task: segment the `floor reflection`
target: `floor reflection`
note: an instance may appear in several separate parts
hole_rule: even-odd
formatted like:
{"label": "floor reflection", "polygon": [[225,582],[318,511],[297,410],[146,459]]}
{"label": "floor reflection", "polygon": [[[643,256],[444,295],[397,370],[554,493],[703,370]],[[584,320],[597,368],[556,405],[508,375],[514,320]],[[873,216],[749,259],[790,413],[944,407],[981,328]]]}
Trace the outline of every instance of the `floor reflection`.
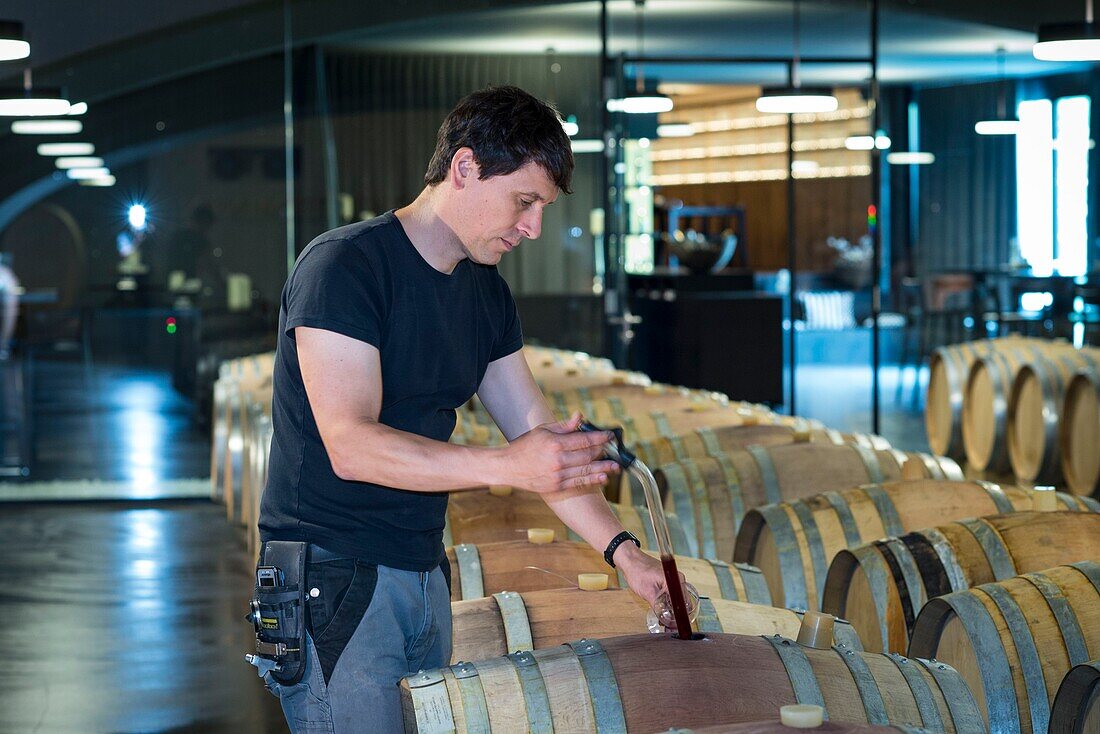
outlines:
{"label": "floor reflection", "polygon": [[116,504],[9,505],[0,516],[0,584],[19,593],[0,593],[0,648],[5,650],[6,665],[0,668],[0,733],[51,732],[137,732],[239,734],[287,731],[276,699],[268,694],[242,657],[251,645],[251,628],[242,620],[251,586],[250,564],[240,536],[226,523],[219,508],[207,502],[165,502],[154,507]]}
{"label": "floor reflection", "polygon": [[[32,419],[24,429],[32,432],[33,448],[29,478],[36,481],[89,479],[128,483],[131,497],[151,492],[164,480],[201,477],[209,474],[208,438],[193,425],[191,404],[174,391],[168,372],[136,368],[98,365],[88,368],[78,363],[38,360],[33,367]],[[13,378],[4,373],[5,388]]]}

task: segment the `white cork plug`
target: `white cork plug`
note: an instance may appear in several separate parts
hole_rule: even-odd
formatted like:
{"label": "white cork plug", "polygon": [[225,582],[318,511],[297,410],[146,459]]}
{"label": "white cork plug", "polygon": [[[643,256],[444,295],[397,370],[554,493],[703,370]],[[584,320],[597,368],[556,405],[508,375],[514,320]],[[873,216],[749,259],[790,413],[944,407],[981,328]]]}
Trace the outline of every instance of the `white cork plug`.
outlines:
{"label": "white cork plug", "polygon": [[819,728],[824,722],[824,707],[808,704],[783,705],[780,710],[780,720],[784,726],[801,729]]}

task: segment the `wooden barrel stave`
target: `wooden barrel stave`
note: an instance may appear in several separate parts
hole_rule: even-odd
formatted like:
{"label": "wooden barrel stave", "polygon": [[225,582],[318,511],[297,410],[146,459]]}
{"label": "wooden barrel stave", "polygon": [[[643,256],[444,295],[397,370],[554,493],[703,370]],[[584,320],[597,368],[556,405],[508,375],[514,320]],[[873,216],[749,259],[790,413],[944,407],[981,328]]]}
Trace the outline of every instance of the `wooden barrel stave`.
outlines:
{"label": "wooden barrel stave", "polygon": [[[808,649],[786,638],[712,634],[704,642],[690,643],[664,635],[638,635],[576,642],[550,649],[498,658],[518,671],[522,666],[540,673],[542,689],[530,685],[525,693],[518,674],[495,676],[506,664],[499,662],[465,664],[447,669],[457,676],[477,677],[483,665],[489,669],[492,681],[481,681],[481,697],[456,695],[444,671],[427,671],[401,681],[407,731],[429,731],[432,723],[461,732],[475,730],[457,725],[457,709],[488,710],[484,729],[497,731],[642,732],[667,731],[670,725],[700,727],[753,721],[772,716],[779,707],[796,701],[824,705],[831,719],[868,723],[869,711],[875,712],[876,724],[916,724],[940,731],[966,733],[984,731],[981,716],[965,686],[948,665],[834,649]],[[541,712],[548,709],[550,721],[541,728],[532,727]],[[853,676],[853,668],[865,673],[860,685]],[[844,662],[857,655],[860,665]],[[568,688],[568,695],[560,695],[559,688]]]}
{"label": "wooden barrel stave", "polygon": [[1100,557],[1100,514],[1060,511],[1056,512],[1025,512],[960,521],[911,533],[896,539],[909,550],[908,556],[896,553],[897,543],[878,541],[839,552],[830,565],[821,605],[824,611],[850,620],[869,650],[907,650],[911,624],[920,610],[922,601],[989,583],[1083,559]]}
{"label": "wooden barrel stave", "polygon": [[[646,617],[649,607],[640,597],[626,589],[610,589],[599,593],[564,588],[529,592],[505,592],[482,598],[453,602],[452,609],[454,647],[451,662],[503,655],[523,650],[542,649],[563,644],[581,635],[592,638],[609,637],[646,632]],[[730,600],[703,597],[696,629],[705,633],[729,633],[796,637],[801,623],[801,615],[791,610]],[[838,621],[835,627],[835,642],[857,651],[862,650],[861,642],[848,624]]]}
{"label": "wooden barrel stave", "polygon": [[1065,393],[1059,441],[1061,470],[1069,490],[1080,496],[1100,495],[1100,442],[1100,370],[1081,372],[1070,381]]}
{"label": "wooden barrel stave", "polygon": [[1085,348],[1061,350],[1051,353],[1042,353],[1021,367],[1012,384],[1008,404],[1007,429],[1006,441],[1011,467],[1018,481],[1058,485],[1063,483],[1059,447],[1060,425],[1062,421],[1065,391],[1074,375],[1083,369],[1100,374],[1100,352]]}
{"label": "wooden barrel stave", "polygon": [[1094,660],[1087,663],[1075,666],[1063,679],[1053,702],[1050,718],[1049,734],[1089,734],[1100,731],[1100,660]]}
{"label": "wooden barrel stave", "polygon": [[1045,355],[1055,355],[1072,351],[1073,347],[1067,343],[1038,340],[1003,343],[971,364],[964,393],[962,420],[963,444],[968,464],[978,471],[1007,472],[1012,468],[1009,460],[1007,436],[1011,390],[1019,372],[1026,365],[1041,362]]}
{"label": "wooden barrel stave", "polygon": [[[562,588],[575,585],[578,573],[607,573],[610,588],[625,588],[625,580],[606,564],[601,553],[582,542],[558,541],[548,545],[535,545],[522,540],[481,545],[462,544],[446,549],[451,575],[451,601],[484,597],[503,591],[523,592]],[[676,556],[678,570],[706,597],[770,605],[771,597],[760,571],[744,564],[733,564]]]}
{"label": "wooden barrel stave", "polygon": [[[549,505],[536,493],[516,489],[504,496],[496,496],[487,488],[453,493],[449,498],[447,519],[444,530],[444,546],[466,543],[506,542],[521,539],[528,528],[545,528],[554,530],[556,539],[581,540],[578,536],[564,524]],[[657,550],[657,542],[647,508],[611,503],[611,508],[625,528],[638,537],[644,549]],[[666,514],[673,552],[678,555],[692,555],[692,547],[678,518],[673,514]]]}
{"label": "wooden barrel stave", "polygon": [[923,610],[913,632],[911,654],[932,655],[955,666],[969,683],[980,709],[994,728],[1016,726],[1024,733],[1048,731],[1051,707],[1061,680],[1073,666],[1088,662],[1092,650],[1100,649],[1100,563],[1086,561],[1033,573],[936,599]]}
{"label": "wooden barrel stave", "polygon": [[667,509],[680,517],[689,542],[695,538],[694,549],[699,556],[733,559],[736,536],[745,513],[756,507],[873,482],[901,479],[901,464],[912,456],[892,450],[874,450],[855,445],[801,444],[753,446],[748,449],[664,465],[654,472]]}
{"label": "wooden barrel stave", "polygon": [[[875,539],[898,535],[945,520],[1033,509],[1032,492],[1014,487],[1002,487],[990,483],[925,480],[904,480],[825,493],[801,500],[758,508],[747,513],[738,534],[733,558],[760,568],[768,579],[777,604],[814,609],[818,607],[828,565],[841,550]],[[1062,500],[1078,506],[1077,502],[1063,494]]]}
{"label": "wooden barrel stave", "polygon": [[639,442],[634,446],[635,453],[649,466],[656,467],[683,460],[709,457],[728,452],[744,450],[750,445],[769,446],[796,443],[820,443],[836,445],[854,444],[875,450],[891,449],[889,442],[881,437],[870,434],[844,433],[814,425],[810,421],[782,416],[763,416],[758,423],[739,425],[706,426],[681,435],[663,436]]}
{"label": "wooden barrel stave", "polygon": [[931,353],[925,415],[926,432],[931,450],[938,455],[945,455],[959,462],[966,458],[962,432],[962,422],[965,387],[971,366],[977,359],[1007,344],[1024,343],[1034,340],[1014,336],[996,340],[984,340],[937,348]]}

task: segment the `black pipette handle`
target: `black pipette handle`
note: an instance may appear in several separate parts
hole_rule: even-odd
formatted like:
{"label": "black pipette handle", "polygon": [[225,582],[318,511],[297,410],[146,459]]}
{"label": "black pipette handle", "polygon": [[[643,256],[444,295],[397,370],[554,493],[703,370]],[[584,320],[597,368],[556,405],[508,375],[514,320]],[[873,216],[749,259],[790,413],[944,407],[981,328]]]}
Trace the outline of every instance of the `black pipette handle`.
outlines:
{"label": "black pipette handle", "polygon": [[596,426],[590,422],[584,420],[579,427],[579,431],[590,432],[610,432],[614,435],[615,443],[613,447],[614,451],[611,458],[618,463],[624,470],[628,469],[635,463],[637,459],[636,455],[625,447],[623,436],[623,430],[621,427],[607,428],[601,428]]}

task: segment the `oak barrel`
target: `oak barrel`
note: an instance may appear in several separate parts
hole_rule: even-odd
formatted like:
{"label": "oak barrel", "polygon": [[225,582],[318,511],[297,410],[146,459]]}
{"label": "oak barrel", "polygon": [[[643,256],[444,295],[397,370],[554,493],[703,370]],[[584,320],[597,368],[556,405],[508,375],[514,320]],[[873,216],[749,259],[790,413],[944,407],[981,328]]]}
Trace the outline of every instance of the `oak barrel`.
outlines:
{"label": "oak barrel", "polygon": [[791,418],[778,416],[765,407],[747,403],[733,403],[709,393],[645,392],[653,389],[633,386],[620,386],[613,395],[604,389],[605,397],[593,397],[594,390],[575,390],[569,396],[559,393],[550,396],[551,404],[559,418],[565,418],[579,410],[589,420],[601,426],[621,426],[628,445],[663,437],[668,438],[690,433],[698,428],[744,425],[755,425],[762,422],[792,422]]}
{"label": "oak barrel", "polygon": [[1062,472],[1068,488],[1077,495],[1100,495],[1100,371],[1085,371],[1077,375],[1070,381],[1065,394],[1060,437],[1060,447]]}
{"label": "oak barrel", "polygon": [[[1021,367],[1012,384],[1008,405],[1007,430],[1007,448],[1012,469],[1019,482],[1059,485],[1064,484],[1059,446],[1065,393],[1070,380],[1081,370],[1087,370],[1100,375],[1100,351],[1088,349],[1063,349],[1039,353],[1029,362]],[[1100,442],[1094,445],[1094,454],[1100,454]]]}
{"label": "oak barrel", "polygon": [[1049,734],[1090,734],[1100,731],[1100,660],[1095,660],[1075,667],[1063,678],[1052,707]]}
{"label": "oak barrel", "polygon": [[[554,530],[556,539],[581,540],[558,517],[551,508],[537,493],[515,490],[504,496],[495,495],[488,488],[451,493],[449,498],[447,516],[443,539],[445,547],[463,543],[484,543],[501,542],[523,539],[528,528],[546,528]],[[658,547],[648,509],[643,506],[632,506],[610,503],[611,508],[625,528],[639,538],[643,548],[657,551]],[[680,555],[692,555],[690,545],[679,520],[675,515],[666,513],[673,553]]]}
{"label": "oak barrel", "polygon": [[[842,550],[882,538],[900,535],[941,522],[987,515],[1035,509],[1032,491],[1011,486],[1004,487],[983,481],[902,480],[819,494],[805,499],[761,507],[747,512],[738,533],[733,559],[760,568],[768,580],[774,603],[782,606],[818,610],[830,562]],[[1087,509],[1082,501],[1068,494],[1059,494],[1061,507],[1077,510]]]}
{"label": "oak barrel", "polygon": [[970,369],[963,394],[962,433],[967,463],[976,470],[1003,473],[1011,470],[1007,441],[1008,403],[1013,383],[1022,367],[1040,360],[1045,356],[1074,351],[1069,343],[1038,340],[1015,340],[998,344],[998,348],[975,360]]}
{"label": "oak barrel", "polygon": [[243,516],[240,489],[244,468],[242,457],[245,446],[249,404],[256,399],[270,403],[273,353],[265,353],[231,361],[221,366],[219,379],[215,383],[212,422],[211,466],[212,500],[226,504],[227,518],[232,522],[241,522]]}
{"label": "oak barrel", "polygon": [[[526,592],[575,586],[578,573],[608,573],[611,587],[625,588],[625,580],[606,564],[601,553],[582,542],[564,541],[543,545],[532,544],[525,540],[480,545],[462,544],[446,549],[451,572],[451,600],[474,599],[505,591]],[[734,564],[677,556],[676,561],[678,569],[704,596],[771,605],[771,595],[760,571],[744,564]]]}
{"label": "oak barrel", "polygon": [[1073,666],[1086,663],[1100,652],[1100,563],[1084,561],[985,585],[934,599],[923,608],[914,626],[910,654],[938,659],[953,666],[968,684],[992,731],[1019,731],[1025,734],[1045,734],[1048,730],[1051,707],[1060,682]]}
{"label": "oak barrel", "polygon": [[935,454],[947,456],[961,462],[966,456],[963,444],[962,427],[963,396],[971,365],[979,358],[997,349],[1000,345],[1025,340],[1017,337],[1009,337],[1001,340],[983,340],[936,348],[931,354],[929,360],[929,378],[926,397],[925,418],[926,433],[931,451]]}
{"label": "oak barrel", "polygon": [[[650,607],[638,596],[626,588],[594,592],[571,588],[524,592],[501,592],[485,598],[460,601],[452,603],[453,639],[452,662],[485,658],[526,650],[546,648],[564,644],[578,637],[600,638],[647,632],[646,617]],[[719,632],[756,635],[780,635],[797,638],[802,616],[793,611],[765,605],[702,597],[695,629],[705,633]],[[850,624],[837,622],[834,626],[834,641],[851,649],[863,650]]]}
{"label": "oak barrel", "polygon": [[984,732],[981,715],[960,676],[946,664],[852,651],[843,648],[819,649],[804,647],[787,638],[715,634],[698,641],[684,641],[669,635],[637,635],[572,642],[565,645],[418,673],[401,680],[406,732],[448,731],[465,732],[485,731],[592,732],[664,732],[673,726],[693,728],[771,719],[782,705],[805,703],[823,705],[830,720],[923,726],[934,731],[972,733]]}
{"label": "oak barrel", "polygon": [[[745,512],[756,507],[864,484],[903,478],[903,470],[926,472],[930,464],[942,476],[945,467],[953,478],[963,478],[957,466],[949,459],[936,460],[893,450],[875,450],[852,444],[800,443],[769,446],[751,446],[744,450],[668,464],[654,472],[667,509],[678,514],[690,545],[694,539],[693,555],[732,561],[736,535]],[[632,491],[629,502],[638,502]]]}
{"label": "oak barrel", "polygon": [[1100,513],[1059,511],[1055,512],[1023,512],[959,521],[847,549],[837,554],[829,568],[822,599],[822,610],[850,620],[868,650],[906,650],[916,616],[928,600],[953,592],[1068,563],[1100,557]]}
{"label": "oak barrel", "polygon": [[891,444],[883,438],[872,434],[854,433],[844,433],[823,427],[815,421],[791,421],[777,422],[770,419],[753,425],[738,425],[700,428],[682,435],[663,436],[638,442],[631,448],[649,467],[657,467],[674,462],[694,458],[701,458],[731,451],[743,450],[752,445],[768,446],[795,443],[828,443],[838,445],[857,444],[869,449],[889,449]]}

